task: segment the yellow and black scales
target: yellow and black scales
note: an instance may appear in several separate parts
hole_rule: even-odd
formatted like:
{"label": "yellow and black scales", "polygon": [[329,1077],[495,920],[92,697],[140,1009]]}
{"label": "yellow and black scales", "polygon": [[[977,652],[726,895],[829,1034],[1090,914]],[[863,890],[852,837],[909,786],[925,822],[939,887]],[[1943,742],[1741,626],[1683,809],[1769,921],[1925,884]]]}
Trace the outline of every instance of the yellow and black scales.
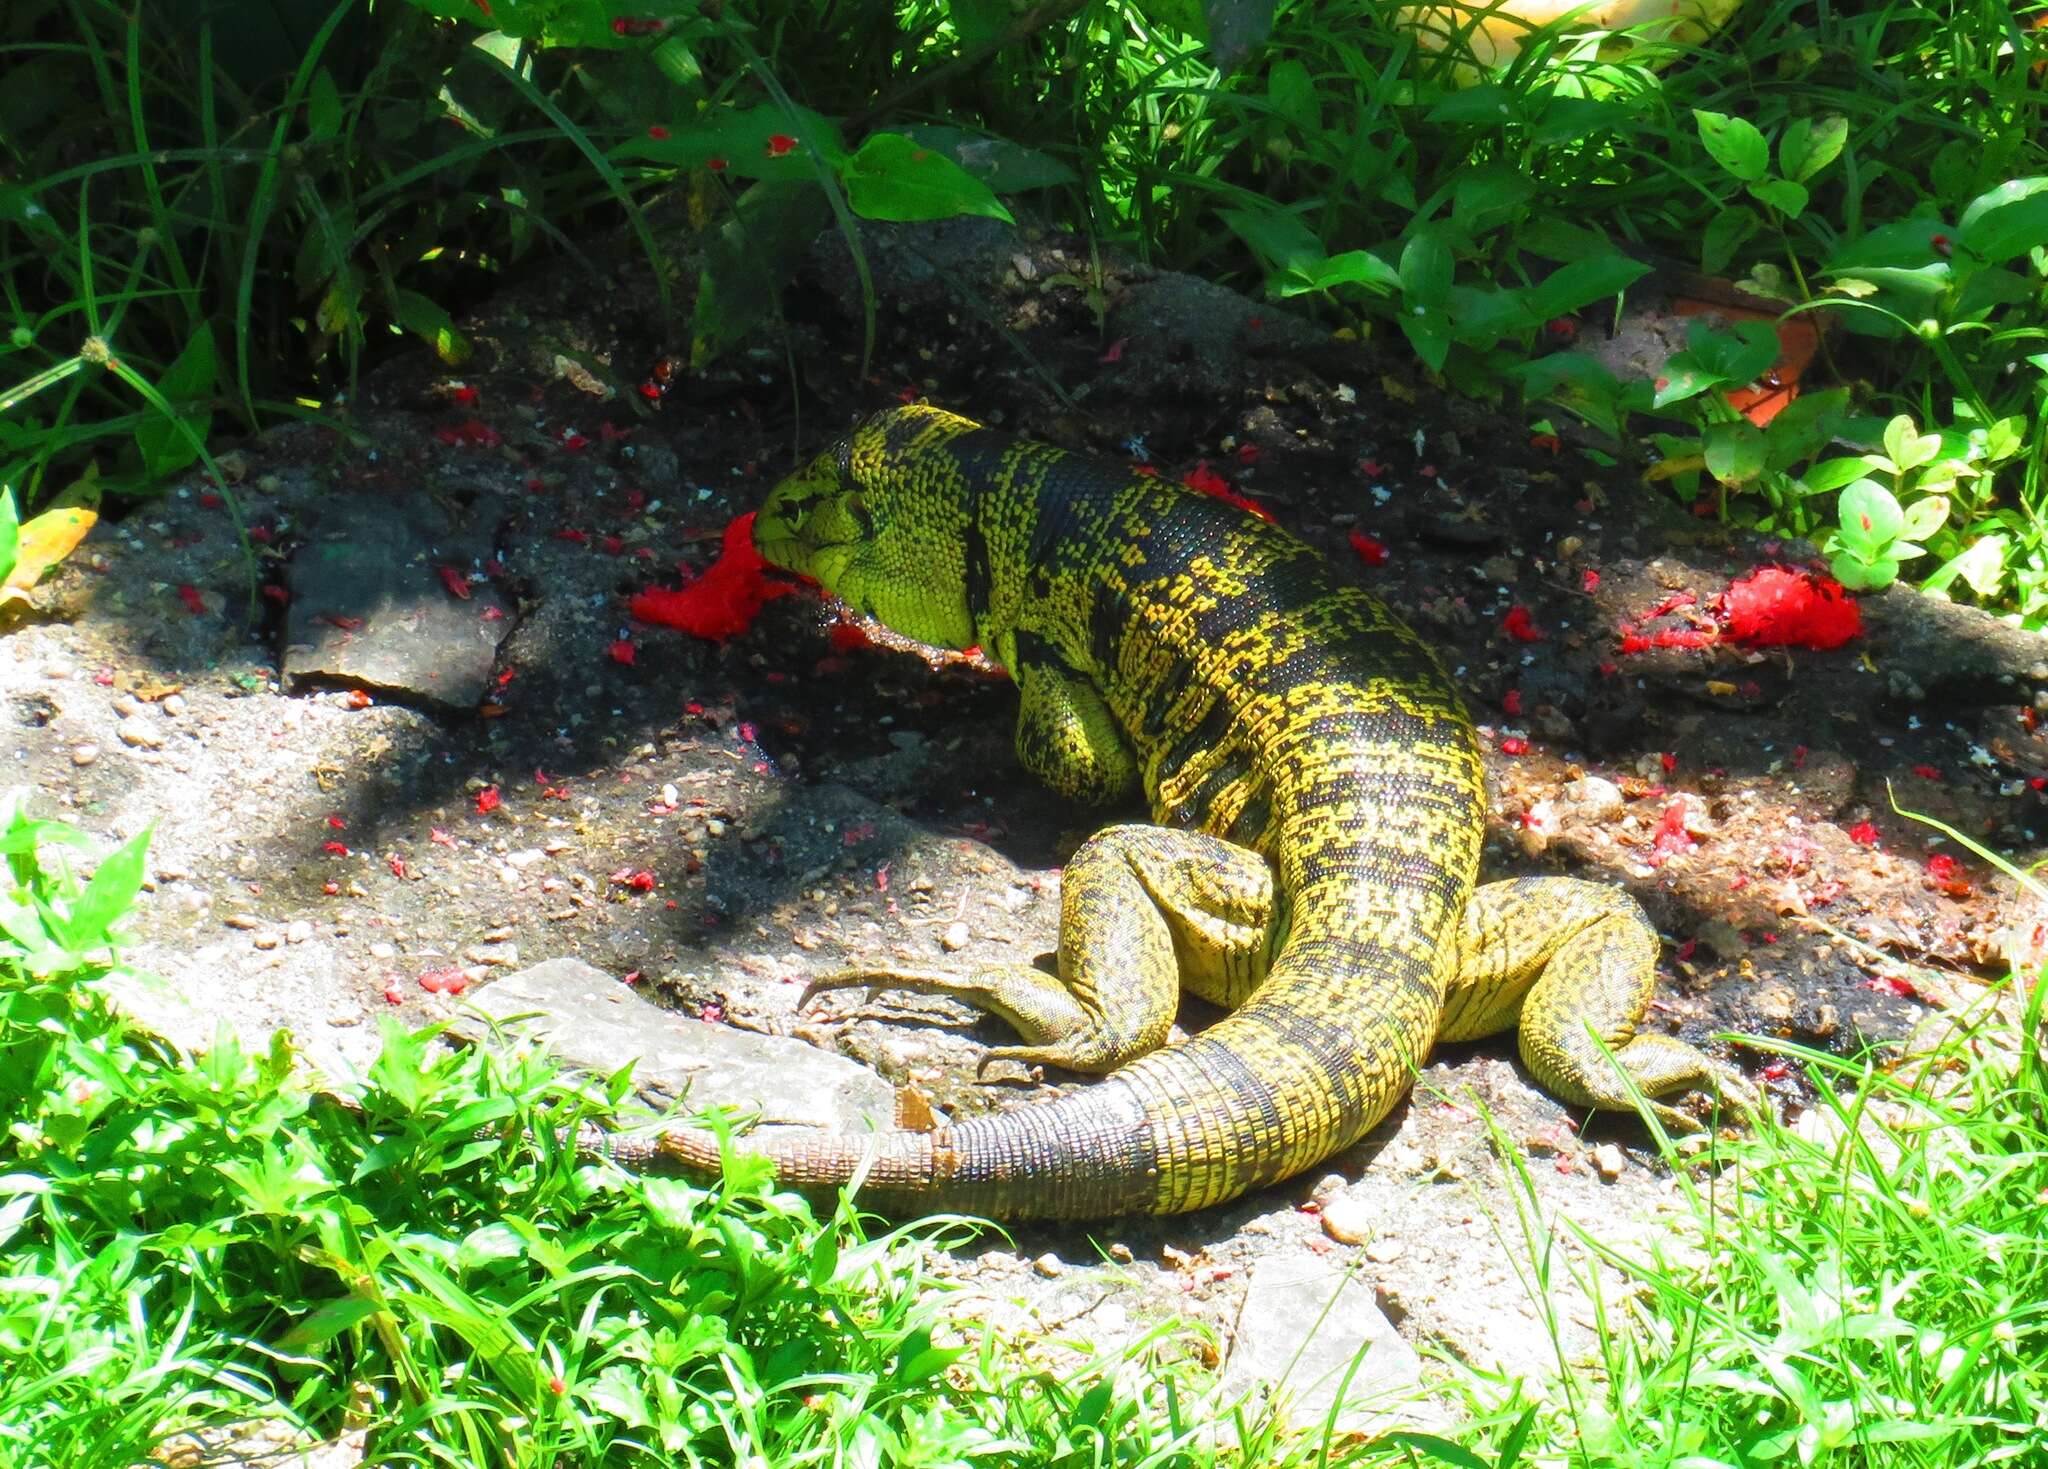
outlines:
{"label": "yellow and black scales", "polygon": [[[1063,872],[1059,978],[1022,964],[967,974],[873,970],[832,976],[811,988],[883,986],[952,994],[1012,1021],[1026,1043],[997,1053],[1109,1076],[1075,1093],[933,1130],[746,1141],[794,1188],[832,1188],[866,1170],[862,1202],[894,1213],[957,1210],[998,1217],[1090,1217],[1197,1209],[1293,1175],[1359,1138],[1404,1094],[1433,1045],[1520,1025],[1521,1055],[1542,1084],[1572,1106],[1632,1107],[1603,1043],[1646,1096],[1715,1087],[1744,1100],[1742,1081],[1673,1037],[1637,1033],[1653,985],[1657,937],[1637,905],[1617,888],[1557,877],[1476,885],[1484,819],[1481,760],[1471,722],[1429,645],[1293,535],[1225,503],[1103,461],[1005,435],[936,409],[912,406],[881,414],[777,487],[756,520],[759,551],[906,635],[942,647],[980,645],[1012,672],[1022,698],[1016,748],[1025,767],[1065,794],[1106,802],[1142,787],[1159,825],[1111,826],[1082,845]],[[644,1143],[612,1138],[600,1149],[624,1160],[716,1170],[721,1146],[711,1134],[683,1128]],[[1199,1035],[1163,1049],[1181,985],[1232,1012]],[[1668,1124],[1692,1126],[1682,1114],[1653,1103]]]}

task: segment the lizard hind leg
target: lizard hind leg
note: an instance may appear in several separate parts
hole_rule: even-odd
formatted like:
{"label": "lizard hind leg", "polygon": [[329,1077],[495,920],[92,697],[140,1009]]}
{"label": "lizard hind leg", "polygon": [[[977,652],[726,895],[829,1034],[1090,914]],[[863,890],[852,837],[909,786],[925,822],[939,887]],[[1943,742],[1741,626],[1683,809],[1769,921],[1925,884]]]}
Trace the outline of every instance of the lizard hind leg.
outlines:
{"label": "lizard hind leg", "polygon": [[1006,1020],[1024,1044],[995,1048],[987,1056],[1090,1073],[1106,1073],[1164,1045],[1175,1017],[1182,983],[1218,1003],[1238,1004],[1264,974],[1272,905],[1270,868],[1257,855],[1202,834],[1138,825],[1105,828],[1080,847],[1063,870],[1058,976],[1024,964],[993,965],[971,972],[901,968],[850,969],[813,981],[802,998],[840,988],[893,989],[952,997]]}
{"label": "lizard hind leg", "polygon": [[1634,1111],[1630,1082],[1669,1130],[1695,1132],[1700,1124],[1660,1099],[1696,1090],[1715,1093],[1740,1112],[1754,1113],[1757,1095],[1739,1073],[1673,1036],[1639,1031],[1653,992],[1659,939],[1637,903],[1619,888],[1572,878],[1522,878],[1484,885],[1473,894],[1464,919],[1460,970],[1451,987],[1439,1039],[1472,1039],[1516,1024],[1523,1063],[1548,1091],[1571,1106]]}

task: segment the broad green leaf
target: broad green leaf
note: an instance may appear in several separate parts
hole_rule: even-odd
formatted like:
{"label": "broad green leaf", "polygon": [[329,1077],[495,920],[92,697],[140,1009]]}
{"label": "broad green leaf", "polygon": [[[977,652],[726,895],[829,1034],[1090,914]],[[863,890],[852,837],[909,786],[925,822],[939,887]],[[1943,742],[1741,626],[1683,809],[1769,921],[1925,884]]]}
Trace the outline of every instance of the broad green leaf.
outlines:
{"label": "broad green leaf", "polygon": [[903,131],[920,144],[940,151],[999,195],[1019,193],[1078,182],[1079,175],[1069,166],[1053,156],[1018,143],[956,127],[940,125],[912,125]]}
{"label": "broad green leaf", "polygon": [[141,887],[147,848],[153,832],[153,824],[107,857],[99,865],[90,882],[71,905],[69,914],[63,919],[60,936],[66,947],[81,955],[109,946],[109,930],[132,904]]}
{"label": "broad green leaf", "polygon": [[1753,183],[1764,178],[1768,168],[1769,150],[1764,138],[1754,125],[1744,119],[1700,109],[1693,109],[1700,138],[1707,150],[1724,169],[1739,180]]}
{"label": "broad green leaf", "polygon": [[1564,264],[1526,291],[1529,308],[1540,318],[1545,320],[1570,314],[1596,302],[1615,296],[1649,272],[1651,266],[1616,252],[1608,251]]}
{"label": "broad green leaf", "polygon": [[1411,305],[1440,306],[1448,299],[1454,271],[1454,261],[1451,250],[1436,230],[1424,228],[1408,240],[1402,251],[1399,268],[1404,294]]}
{"label": "broad green leaf", "polygon": [[1909,415],[1900,414],[1889,420],[1884,431],[1883,441],[1886,454],[1898,471],[1905,472],[1932,461],[1942,449],[1942,439],[1938,433],[1921,435],[1915,432],[1913,420]]}
{"label": "broad green leaf", "polygon": [[1844,586],[1852,590],[1863,591],[1881,590],[1897,579],[1899,565],[1896,560],[1883,557],[1867,560],[1843,551],[1830,559],[1830,573]]}
{"label": "broad green leaf", "polygon": [[16,563],[19,540],[19,517],[12,488],[0,486],[0,584],[4,584],[10,579]]}
{"label": "broad green leaf", "polygon": [[1852,271],[1864,275],[1863,267],[1875,266],[1917,269],[1938,258],[1935,240],[1937,236],[1953,233],[1942,219],[1921,216],[1898,221],[1874,228],[1840,245],[1829,255],[1823,268],[1828,273]]}
{"label": "broad green leaf", "polygon": [[1949,262],[1942,260],[1915,269],[1872,266],[1859,267],[1841,276],[1838,283],[1850,296],[1868,295],[1855,289],[1857,282],[1926,299],[1937,297],[1947,290],[1951,282],[1952,272]]}
{"label": "broad green leaf", "polygon": [[1764,468],[1764,433],[1744,418],[1732,421],[1709,423],[1702,432],[1707,471],[1724,484],[1741,485],[1757,477]]}
{"label": "broad green leaf", "polygon": [[1956,573],[1981,597],[1990,597],[1996,594],[2004,578],[2008,540],[2004,534],[1991,534],[1980,538],[1955,560]]}
{"label": "broad green leaf", "polygon": [[1012,217],[987,186],[941,152],[924,146],[900,133],[882,132],[870,135],[840,172],[849,206],[861,217],[886,221],[921,221],[976,215],[1012,221]]}
{"label": "broad green leaf", "polygon": [[1017,10],[1006,0],[950,0],[947,9],[962,46],[978,48],[995,42],[1017,15]]}
{"label": "broad green leaf", "polygon": [[1523,105],[1522,97],[1497,83],[1487,82],[1446,95],[1433,105],[1424,121],[1483,125],[1493,127],[1521,120]]}
{"label": "broad green leaf", "polygon": [[830,208],[822,190],[809,180],[765,181],[748,190],[706,248],[691,329],[693,366],[702,367],[739,342],[768,316],[783,285],[790,278],[803,252],[829,220]]}
{"label": "broad green leaf", "polygon": [[1415,304],[1402,307],[1397,317],[1400,326],[1421,359],[1432,370],[1441,370],[1453,339],[1451,324],[1443,307]]}
{"label": "broad green leaf", "polygon": [[1513,218],[1537,191],[1537,182],[1525,169],[1507,164],[1490,164],[1460,170],[1453,188],[1452,219],[1459,228],[1471,236],[1493,228]]}
{"label": "broad green leaf", "polygon": [[1803,185],[1787,179],[1769,178],[1749,185],[1748,193],[1786,217],[1795,219],[1805,210],[1809,196]]}
{"label": "broad green leaf", "polygon": [[1273,207],[1227,208],[1218,211],[1220,218],[1273,273],[1292,273],[1309,269],[1326,258],[1324,247],[1319,237],[1298,216]]}
{"label": "broad green leaf", "polygon": [[1275,294],[1283,297],[1297,295],[1313,290],[1327,291],[1339,286],[1356,286],[1376,296],[1392,295],[1401,289],[1401,277],[1393,266],[1367,250],[1351,250],[1296,269],[1291,276],[1274,278]]}
{"label": "broad green leaf", "polygon": [[314,140],[327,140],[339,135],[343,120],[343,110],[337,87],[330,71],[323,65],[314,74],[308,92],[306,105],[309,137]]}
{"label": "broad green leaf", "polygon": [[[217,361],[211,324],[202,323],[156,385],[160,394],[178,412],[175,420],[156,415],[135,430],[135,439],[142,456],[145,473],[153,479],[174,473],[197,461],[199,454],[191,439],[206,440],[212,417],[211,399],[216,387]],[[190,438],[180,427],[181,423],[192,432]]]}
{"label": "broad green leaf", "polygon": [[1268,71],[1267,100],[1275,112],[1305,133],[1312,133],[1321,127],[1321,110],[1318,104],[1315,86],[1307,67],[1299,60],[1289,57],[1273,63]]}
{"label": "broad green leaf", "polygon": [[1701,271],[1708,275],[1719,275],[1729,266],[1739,248],[1761,225],[1761,219],[1755,211],[1743,205],[1736,204],[1724,208],[1708,222],[1701,241]]}
{"label": "broad green leaf", "polygon": [[[2048,243],[2048,187],[1977,212],[1965,212],[1965,222],[1959,225],[1955,240],[1956,248],[1966,250],[1986,263],[1997,264]],[[2027,180],[2005,185],[2004,189],[2014,189],[2017,183],[2048,185],[2048,180]]]}
{"label": "broad green leaf", "polygon": [[1822,451],[1833,438],[1848,404],[1848,390],[1839,388],[1801,394],[1791,400],[1765,427],[1766,468],[1784,471]]}
{"label": "broad green leaf", "polygon": [[848,157],[835,123],[808,108],[764,104],[750,108],[719,108],[693,122],[672,126],[655,126],[624,141],[611,151],[613,159],[639,159],[677,168],[705,167],[733,177],[760,179],[815,179],[814,155],[828,167],[839,168]]}
{"label": "broad green leaf", "polygon": [[1275,0],[1140,0],[1135,8],[1150,20],[1173,27],[1206,42],[1218,67],[1226,73],[1232,70],[1271,33]]}
{"label": "broad green leaf", "polygon": [[1930,495],[1916,501],[1905,509],[1901,533],[1909,541],[1925,541],[1946,523],[1952,504],[1946,496]]}
{"label": "broad green leaf", "polygon": [[1789,123],[1779,142],[1779,169],[1788,180],[1803,183],[1815,176],[1840,154],[1848,136],[1848,118],[1839,114],[1827,114],[1817,118],[1799,117]]}
{"label": "broad green leaf", "polygon": [[392,302],[394,315],[402,328],[426,340],[443,363],[452,366],[460,365],[471,355],[472,347],[468,339],[458,331],[449,313],[437,303],[414,291],[401,289],[394,292]]}
{"label": "broad green leaf", "polygon": [[2048,176],[2034,176],[2008,181],[1979,195],[1966,206],[1958,221],[1958,230],[1966,232],[1977,225],[1988,215],[2029,198],[2036,197],[2048,192]]}
{"label": "broad green leaf", "polygon": [[1903,511],[1892,493],[1874,480],[1864,478],[1854,482],[1843,490],[1838,505],[1838,515],[1843,541],[1852,548],[1869,553],[1882,551],[1898,539],[1904,523]]}

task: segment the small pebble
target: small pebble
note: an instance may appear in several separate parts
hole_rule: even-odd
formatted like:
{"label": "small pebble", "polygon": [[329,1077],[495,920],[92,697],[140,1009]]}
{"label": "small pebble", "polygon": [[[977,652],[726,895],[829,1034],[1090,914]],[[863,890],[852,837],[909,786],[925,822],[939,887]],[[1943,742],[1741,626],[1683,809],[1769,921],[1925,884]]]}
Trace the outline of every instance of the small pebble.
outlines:
{"label": "small pebble", "polygon": [[161,707],[165,715],[172,718],[180,717],[186,713],[189,706],[183,695],[174,693],[165,697],[161,702]]}
{"label": "small pebble", "polygon": [[131,694],[124,694],[113,700],[112,707],[115,714],[125,720],[140,714],[144,711],[144,705]]}
{"label": "small pebble", "polygon": [[1064,1274],[1065,1265],[1056,1254],[1048,1252],[1036,1258],[1033,1262],[1033,1267],[1042,1277],[1055,1278]]}
{"label": "small pebble", "polygon": [[1606,1182],[1615,1182],[1627,1169],[1627,1160],[1619,1147],[1612,1143],[1602,1143],[1593,1150],[1592,1159],[1596,1171]]}
{"label": "small pebble", "polygon": [[498,943],[473,945],[465,951],[464,956],[471,965],[508,967],[515,966],[519,961],[516,943]]}
{"label": "small pebble", "polygon": [[385,941],[373,942],[369,947],[369,952],[372,958],[381,961],[388,961],[396,957],[398,951],[396,945]]}
{"label": "small pebble", "polygon": [[950,952],[958,951],[968,944],[970,937],[968,925],[963,921],[956,921],[948,926],[942,935],[940,941],[943,948]]}
{"label": "small pebble", "polygon": [[1123,1264],[1131,1264],[1135,1257],[1129,1245],[1121,1241],[1116,1241],[1109,1246],[1108,1253],[1111,1260]]}
{"label": "small pebble", "polygon": [[304,919],[291,922],[285,931],[286,942],[293,945],[302,944],[313,936],[313,925]]}
{"label": "small pebble", "polygon": [[75,746],[70,754],[74,765],[81,768],[89,766],[96,762],[101,753],[101,747],[95,743],[87,742]]}
{"label": "small pebble", "polygon": [[1376,1221],[1376,1212],[1363,1200],[1347,1195],[1332,1197],[1322,1205],[1321,1220],[1323,1230],[1332,1239],[1342,1244],[1357,1245],[1371,1238]]}
{"label": "small pebble", "polygon": [[1373,1240],[1365,1249],[1366,1257],[1376,1263],[1390,1263],[1400,1258],[1405,1252],[1405,1246],[1398,1238],[1383,1236]]}
{"label": "small pebble", "polygon": [[273,929],[255,934],[252,941],[255,948],[262,950],[269,950],[277,948],[282,941],[282,936]]}
{"label": "small pebble", "polygon": [[229,912],[222,920],[225,926],[238,930],[247,931],[260,927],[260,920],[252,915],[240,912]]}
{"label": "small pebble", "polygon": [[54,661],[43,666],[42,673],[44,678],[52,680],[65,680],[70,678],[74,671],[71,665],[60,661]]}
{"label": "small pebble", "polygon": [[719,838],[723,836],[728,828],[726,822],[717,818],[712,818],[706,822],[706,830],[708,835],[713,838]]}
{"label": "small pebble", "polygon": [[118,736],[123,743],[133,747],[153,750],[161,748],[165,742],[165,735],[155,725],[129,719],[118,727]]}

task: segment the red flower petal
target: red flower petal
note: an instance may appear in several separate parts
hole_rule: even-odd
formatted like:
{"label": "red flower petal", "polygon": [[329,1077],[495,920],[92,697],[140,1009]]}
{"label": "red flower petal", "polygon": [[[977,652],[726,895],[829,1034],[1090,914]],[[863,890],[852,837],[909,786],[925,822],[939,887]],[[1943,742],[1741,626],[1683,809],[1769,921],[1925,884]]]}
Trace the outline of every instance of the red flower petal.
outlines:
{"label": "red flower petal", "polygon": [[475,804],[478,814],[486,815],[500,807],[501,803],[501,796],[497,786],[489,786],[477,793]]}
{"label": "red flower petal", "polygon": [[613,661],[630,666],[635,665],[637,653],[635,646],[630,640],[622,638],[613,641],[608,648],[608,654]]}
{"label": "red flower petal", "polygon": [[676,628],[705,639],[723,642],[746,632],[766,603],[800,590],[793,583],[767,580],[768,565],[752,544],[754,512],[737,517],[726,529],[719,560],[693,581],[681,589],[651,588],[635,595],[628,604],[631,615],[642,622]]}
{"label": "red flower petal", "polygon": [[1836,580],[1785,567],[1763,567],[1733,582],[1712,604],[1732,642],[1753,647],[1792,646],[1820,650],[1834,649],[1863,634],[1860,607]]}
{"label": "red flower petal", "polygon": [[1527,608],[1518,604],[1511,607],[1500,624],[1501,630],[1514,640],[1525,644],[1543,640],[1546,635],[1535,625]]}
{"label": "red flower petal", "polygon": [[795,149],[798,140],[792,136],[780,134],[773,134],[768,138],[766,148],[767,157],[776,158],[785,156]]}
{"label": "red flower petal", "polygon": [[1347,538],[1351,547],[1368,567],[1377,567],[1385,564],[1390,553],[1384,543],[1358,529],[1352,529]]}

